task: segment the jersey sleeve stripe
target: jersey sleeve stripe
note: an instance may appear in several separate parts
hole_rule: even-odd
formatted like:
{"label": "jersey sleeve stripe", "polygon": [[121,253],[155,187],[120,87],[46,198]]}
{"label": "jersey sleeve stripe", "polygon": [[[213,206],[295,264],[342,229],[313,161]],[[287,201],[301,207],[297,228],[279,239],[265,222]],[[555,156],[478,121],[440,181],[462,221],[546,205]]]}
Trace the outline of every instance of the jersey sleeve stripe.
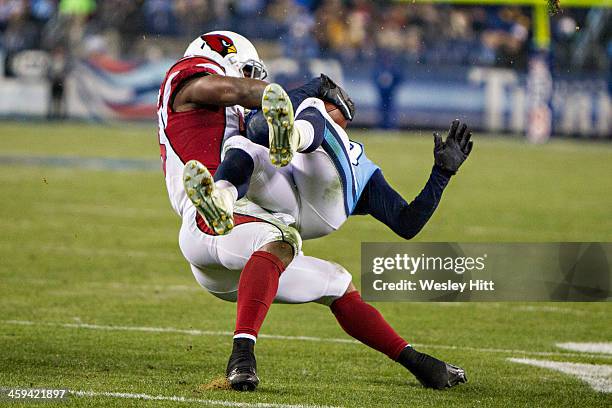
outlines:
{"label": "jersey sleeve stripe", "polygon": [[168,121],[168,104],[171,96],[172,90],[172,82],[179,72],[175,72],[169,76],[164,86],[163,91],[159,113],[161,114],[161,118],[164,126],[164,129]]}
{"label": "jersey sleeve stripe", "polygon": [[216,74],[221,75],[226,75],[218,65],[214,65],[209,63],[205,63],[203,64],[198,64],[195,66],[206,68],[214,71]]}
{"label": "jersey sleeve stripe", "polygon": [[172,72],[176,66],[177,66],[187,61],[192,60],[202,60],[206,62],[204,63],[209,63],[214,65],[221,69],[224,73],[226,71],[225,70],[220,64],[213,60],[209,58],[202,56],[187,56],[180,59],[176,62],[169,68],[168,72]]}

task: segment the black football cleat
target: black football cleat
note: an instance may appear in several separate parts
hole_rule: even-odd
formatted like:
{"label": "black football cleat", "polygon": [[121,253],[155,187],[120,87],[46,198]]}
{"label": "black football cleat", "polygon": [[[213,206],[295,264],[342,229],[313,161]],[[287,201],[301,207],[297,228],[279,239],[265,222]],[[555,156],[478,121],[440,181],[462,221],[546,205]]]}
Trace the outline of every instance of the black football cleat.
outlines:
{"label": "black football cleat", "polygon": [[234,341],[232,353],[228,362],[226,373],[227,379],[230,385],[234,390],[241,391],[254,391],[259,383],[259,379],[256,373],[256,361],[254,353],[254,341],[243,338],[234,339]]}
{"label": "black football cleat", "polygon": [[460,368],[461,367],[456,366],[446,363],[446,367],[448,375],[448,379],[444,388],[450,388],[458,384],[463,383],[467,383],[467,377],[464,369]]}
{"label": "black football cleat", "polygon": [[462,383],[467,383],[467,377],[464,369],[447,363],[437,359],[427,354],[418,352],[409,346],[402,351],[397,361],[409,370],[425,388],[440,389],[450,388]]}

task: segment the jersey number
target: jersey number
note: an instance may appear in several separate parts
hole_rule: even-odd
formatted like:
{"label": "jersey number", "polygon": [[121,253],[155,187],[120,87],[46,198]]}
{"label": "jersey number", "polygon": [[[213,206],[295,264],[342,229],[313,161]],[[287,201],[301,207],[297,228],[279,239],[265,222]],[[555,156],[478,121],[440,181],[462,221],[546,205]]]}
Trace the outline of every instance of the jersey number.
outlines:
{"label": "jersey number", "polygon": [[352,165],[357,166],[359,163],[359,158],[362,156],[363,152],[363,147],[360,143],[352,141],[349,141],[349,157]]}

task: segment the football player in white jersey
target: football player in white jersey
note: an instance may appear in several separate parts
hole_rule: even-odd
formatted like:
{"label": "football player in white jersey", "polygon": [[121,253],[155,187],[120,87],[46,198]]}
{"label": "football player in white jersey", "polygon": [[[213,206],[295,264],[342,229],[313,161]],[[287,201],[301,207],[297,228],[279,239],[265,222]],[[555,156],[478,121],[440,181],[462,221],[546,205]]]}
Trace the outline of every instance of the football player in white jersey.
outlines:
{"label": "football player in white jersey", "polygon": [[[175,210],[183,219],[179,240],[181,249],[199,283],[218,297],[239,302],[233,350],[227,368],[228,381],[235,389],[254,390],[258,383],[253,349],[258,331],[272,300],[294,303],[316,301],[329,305],[341,326],[352,336],[405,366],[426,386],[434,388],[450,387],[466,380],[463,370],[416,351],[392,329],[375,309],[363,301],[351,283],[351,275],[339,265],[305,256],[300,251],[300,234],[289,225],[293,220],[283,214],[271,214],[243,198],[256,166],[250,149],[229,143],[244,130],[242,106],[250,108],[267,108],[270,130],[270,158],[278,164],[287,165],[296,151],[306,151],[317,143],[316,120],[300,119],[293,121],[293,110],[287,96],[279,86],[266,84],[253,77],[263,77],[265,70],[253,46],[243,37],[231,32],[212,32],[197,38],[187,49],[185,56],[170,69],[160,91],[159,112],[160,144],[170,198]],[[177,188],[180,182],[185,182],[186,192]],[[234,147],[221,149],[224,144]]]}
{"label": "football player in white jersey", "polygon": [[[457,120],[453,122],[445,142],[438,134],[434,134],[434,154],[435,162],[428,180],[421,192],[411,203],[407,203],[386,181],[380,168],[367,158],[363,145],[350,140],[343,127],[331,118],[321,98],[334,102],[347,120],[339,121],[345,125],[354,117],[354,106],[348,95],[328,78],[323,75],[304,86],[285,94],[279,87],[268,95],[261,110],[250,113],[247,117],[247,135],[228,138],[224,143],[223,152],[247,152],[252,160],[246,169],[241,169],[242,178],[234,176],[229,188],[243,191],[250,200],[269,210],[291,215],[303,239],[311,239],[326,235],[338,229],[350,215],[371,215],[388,226],[402,238],[411,239],[423,228],[437,207],[445,187],[472,150],[471,132]],[[233,203],[230,199],[215,204],[214,195],[225,192],[227,184],[222,184],[218,191],[211,190],[210,205],[206,205],[206,198],[200,208],[203,213],[209,212],[212,225],[222,223],[214,214],[219,214],[226,219],[231,217]],[[191,178],[187,183],[187,190],[193,192],[196,200],[203,198],[195,187],[202,179],[211,186],[212,178],[198,162],[189,164],[204,174],[199,178]],[[277,159],[279,144],[285,146],[280,150],[287,158]],[[271,124],[278,121],[284,124],[280,131]],[[293,121],[293,103],[298,106]],[[197,170],[186,168],[186,175]],[[209,206],[215,208],[215,212],[208,211]]]}
{"label": "football player in white jersey", "polygon": [[[468,156],[472,148],[471,135],[466,125],[454,120],[444,143],[439,135],[435,135],[434,165],[428,180],[421,192],[410,204],[386,182],[380,168],[367,158],[363,144],[350,140],[344,129],[329,116],[321,99],[310,97],[303,100],[296,111],[297,121],[307,122],[314,137],[309,149],[295,155],[291,163],[281,169],[277,169],[268,161],[268,149],[263,146],[261,133],[268,133],[267,126],[253,125],[258,120],[251,115],[247,118],[248,140],[240,136],[228,139],[223,149],[243,148],[253,158],[255,171],[249,182],[247,197],[252,201],[269,210],[290,214],[296,221],[295,225],[304,240],[324,236],[338,229],[350,215],[371,215],[388,226],[402,238],[411,239],[423,228],[437,207],[444,189],[461,164]],[[254,147],[250,139],[260,144]]]}

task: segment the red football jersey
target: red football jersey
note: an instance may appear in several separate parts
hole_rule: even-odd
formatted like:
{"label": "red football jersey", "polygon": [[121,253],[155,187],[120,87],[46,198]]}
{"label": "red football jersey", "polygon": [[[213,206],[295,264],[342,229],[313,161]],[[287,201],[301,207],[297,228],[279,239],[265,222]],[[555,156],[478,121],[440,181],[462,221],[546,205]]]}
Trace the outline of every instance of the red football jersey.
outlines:
{"label": "red football jersey", "polygon": [[169,195],[173,207],[178,214],[182,214],[188,199],[183,189],[182,176],[183,167],[186,162],[193,159],[200,161],[214,174],[221,160],[222,142],[229,137],[243,133],[244,127],[244,112],[242,107],[238,105],[229,107],[217,106],[204,106],[187,112],[175,112],[172,108],[174,97],[186,81],[202,75],[226,75],[223,67],[215,62],[204,57],[195,56],[184,58],[176,62],[168,71],[161,85],[158,103],[158,131],[162,163]]}

